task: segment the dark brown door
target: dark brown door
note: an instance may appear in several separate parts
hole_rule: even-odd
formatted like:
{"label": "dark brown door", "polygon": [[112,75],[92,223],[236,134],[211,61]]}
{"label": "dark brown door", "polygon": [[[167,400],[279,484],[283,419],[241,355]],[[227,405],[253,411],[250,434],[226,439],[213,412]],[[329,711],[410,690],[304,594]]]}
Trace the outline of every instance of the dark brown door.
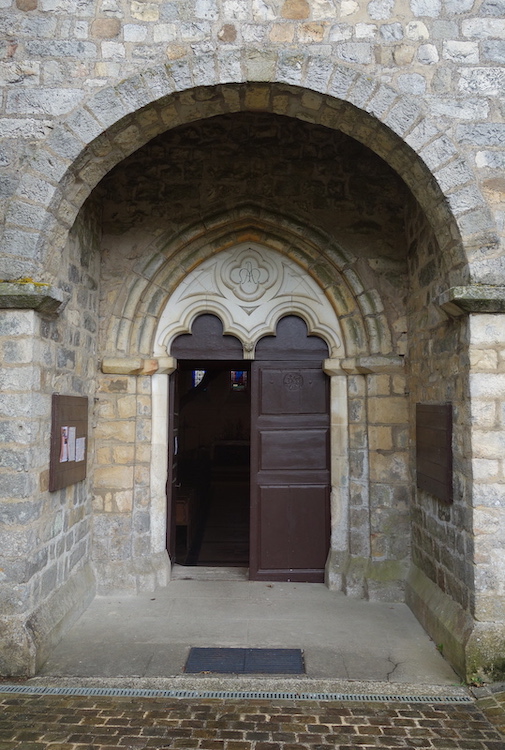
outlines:
{"label": "dark brown door", "polygon": [[323,373],[320,359],[316,361],[290,360],[255,361],[252,365],[251,494],[251,534],[250,579],[257,580],[300,581],[323,581],[325,564],[329,546],[330,524],[329,489],[330,483],[329,460],[329,396],[328,379]]}

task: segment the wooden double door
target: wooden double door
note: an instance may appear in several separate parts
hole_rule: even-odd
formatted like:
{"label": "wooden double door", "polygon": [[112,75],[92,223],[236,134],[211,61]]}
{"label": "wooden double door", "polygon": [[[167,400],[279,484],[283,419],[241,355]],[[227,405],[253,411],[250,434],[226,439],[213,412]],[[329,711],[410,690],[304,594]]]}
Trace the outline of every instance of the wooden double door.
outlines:
{"label": "wooden double door", "polygon": [[[292,581],[323,581],[330,536],[330,453],[329,382],[322,369],[322,360],[327,356],[326,345],[319,338],[307,336],[305,323],[298,318],[291,316],[280,321],[275,337],[269,337],[260,341],[257,347],[255,360],[247,368],[247,391],[250,414],[250,436],[249,489],[250,515],[249,575],[252,580]],[[173,351],[183,368],[185,361],[194,371],[211,367],[226,368],[236,352],[225,350],[236,345],[221,335],[220,360],[201,357],[202,349],[213,357],[219,352],[211,348],[209,327],[216,326],[216,319],[211,316],[202,316],[205,320],[197,319],[192,335],[183,337],[178,345],[176,340]],[[177,488],[177,456],[172,456],[169,501],[173,529]],[[177,435],[178,398],[173,394],[172,446]]]}

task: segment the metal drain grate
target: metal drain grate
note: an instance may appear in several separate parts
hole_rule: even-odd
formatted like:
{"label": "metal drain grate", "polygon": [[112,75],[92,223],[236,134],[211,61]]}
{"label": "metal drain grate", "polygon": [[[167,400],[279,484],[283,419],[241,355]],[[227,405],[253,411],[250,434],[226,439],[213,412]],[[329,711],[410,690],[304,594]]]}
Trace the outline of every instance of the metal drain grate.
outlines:
{"label": "metal drain grate", "polygon": [[254,674],[303,674],[305,670],[302,652],[301,649],[257,648],[191,647],[185,667],[185,673]]}
{"label": "metal drain grate", "polygon": [[280,691],[182,690],[169,690],[122,688],[74,687],[62,687],[0,684],[0,694],[47,695],[85,696],[152,697],[187,699],[204,699],[208,698],[221,699],[309,700],[349,702],[387,702],[440,704],[449,703],[473,703],[472,697],[465,695],[433,696],[425,695],[371,694],[352,694],[317,692],[313,693],[305,692],[300,693]]}

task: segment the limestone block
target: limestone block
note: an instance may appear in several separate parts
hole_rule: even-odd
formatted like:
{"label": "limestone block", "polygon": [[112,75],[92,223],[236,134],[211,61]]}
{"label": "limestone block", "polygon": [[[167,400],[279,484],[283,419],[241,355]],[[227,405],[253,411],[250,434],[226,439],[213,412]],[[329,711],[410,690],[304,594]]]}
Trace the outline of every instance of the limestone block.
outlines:
{"label": "limestone block", "polygon": [[474,506],[486,506],[498,508],[503,508],[505,505],[505,487],[504,483],[492,483],[488,484],[478,483],[474,483]]}
{"label": "limestone block", "polygon": [[419,47],[417,55],[417,58],[420,63],[427,65],[433,65],[439,62],[439,54],[436,46],[431,44],[424,44]]}
{"label": "limestone block", "polygon": [[91,42],[76,40],[68,41],[55,39],[47,40],[39,39],[26,42],[26,49],[28,56],[36,59],[41,57],[58,58],[74,58],[78,59],[87,58],[96,58],[96,45]]}
{"label": "limestone block", "polygon": [[177,28],[175,24],[171,23],[157,23],[153,30],[153,38],[155,42],[174,42],[177,38]]}
{"label": "limestone block", "polygon": [[410,0],[410,5],[412,12],[415,17],[426,16],[435,18],[439,16],[441,12],[441,0]]}
{"label": "limestone block", "polygon": [[331,26],[329,34],[329,40],[333,42],[342,41],[347,40],[352,38],[353,31],[353,27],[349,24],[344,23],[340,23]]}
{"label": "limestone block", "polygon": [[471,18],[469,19],[464,19],[461,24],[463,36],[482,39],[492,38],[497,39],[505,39],[505,19],[497,18]]}
{"label": "limestone block", "polygon": [[[447,13],[451,15],[454,15],[466,13],[472,10],[475,4],[475,0],[444,0],[444,7]],[[484,15],[483,8],[481,8],[481,14]]]}
{"label": "limestone block", "polygon": [[384,454],[380,452],[371,451],[369,456],[370,468],[370,481],[375,482],[405,482],[409,480],[410,476],[408,454],[397,452]]}
{"label": "limestone block", "polygon": [[95,468],[94,477],[95,486],[97,490],[104,489],[110,489],[127,490],[133,488],[133,466],[117,466],[101,467]]}
{"label": "limestone block", "polygon": [[497,459],[477,458],[473,458],[471,462],[472,466],[472,471],[473,477],[476,482],[494,482],[502,480],[503,476],[501,462]]}
{"label": "limestone block", "polygon": [[133,464],[135,457],[135,445],[113,445],[111,448],[112,462],[115,464]]}
{"label": "limestone block", "polygon": [[370,450],[393,450],[393,445],[392,428],[384,426],[377,427],[371,426],[368,431],[369,439],[369,444]]}
{"label": "limestone block", "polygon": [[125,421],[108,421],[110,422],[101,421],[95,429],[95,438],[98,440],[109,440],[128,443],[133,443],[135,438],[135,421]]}
{"label": "limestone block", "polygon": [[372,47],[369,43],[361,42],[344,42],[336,46],[336,53],[339,58],[346,62],[351,63],[368,64],[372,62]]}
{"label": "limestone block", "polygon": [[133,375],[138,374],[142,371],[144,362],[142,358],[133,357],[115,358],[109,357],[103,359],[101,368],[103,373],[126,374]]}
{"label": "limestone block", "polygon": [[233,20],[242,21],[251,20],[251,11],[250,2],[247,0],[223,0],[223,14],[224,18]]}
{"label": "limestone block", "polygon": [[101,49],[102,55],[104,59],[115,59],[120,60],[126,57],[126,50],[124,44],[117,42],[101,42]]}
{"label": "limestone block", "polygon": [[291,20],[300,20],[308,18],[310,15],[310,6],[307,0],[285,0],[282,6],[281,11],[282,17]]}
{"label": "limestone block", "polygon": [[412,41],[417,42],[429,39],[430,35],[427,27],[425,23],[421,21],[412,21],[407,24],[405,34],[408,39]]}
{"label": "limestone block", "polygon": [[13,61],[4,62],[0,63],[0,84],[4,85],[9,84],[15,84],[19,86],[30,85],[40,85],[40,62],[28,60],[22,63]]}
{"label": "limestone block", "polygon": [[148,466],[136,465],[134,472],[135,486],[148,486],[150,482],[150,467]]}
{"label": "limestone block", "polygon": [[269,38],[271,42],[284,44],[285,43],[291,43],[294,38],[294,32],[295,30],[294,25],[282,23],[274,24],[269,32]]}
{"label": "limestone block", "polygon": [[41,372],[39,367],[31,365],[21,367],[3,368],[0,372],[0,388],[4,391],[12,391],[16,392],[25,391],[27,392],[40,390],[41,381]]}
{"label": "limestone block", "polygon": [[113,512],[116,511],[120,513],[131,513],[133,506],[133,495],[132,491],[128,490],[127,491],[117,492],[113,492],[113,497],[114,507],[112,508]]}
{"label": "limestone block", "polygon": [[147,27],[137,24],[125,24],[123,27],[123,37],[125,42],[144,42],[147,37]]}
{"label": "limestone block", "polygon": [[[359,4],[354,0],[342,0],[341,4],[340,13],[342,17],[351,16],[359,10]],[[375,17],[371,15],[372,19]]]}
{"label": "limestone block", "polygon": [[324,24],[312,22],[312,23],[299,24],[297,35],[300,42],[305,43],[317,43],[323,41],[325,34],[325,30],[326,28]]}
{"label": "limestone block", "polygon": [[505,41],[499,40],[490,40],[481,44],[482,52],[482,59],[485,61],[503,64],[505,63]]}
{"label": "limestone block", "polygon": [[155,2],[142,2],[142,0],[132,0],[131,5],[131,14],[133,18],[146,22],[159,21],[159,4]]}
{"label": "limestone block", "polygon": [[118,416],[122,419],[134,418],[137,413],[137,400],[136,396],[131,395],[129,396],[122,396],[117,399],[117,412]]}
{"label": "limestone block", "polygon": [[367,391],[369,395],[378,396],[390,396],[390,387],[391,383],[389,375],[369,375],[367,378]]}
{"label": "limestone block", "polygon": [[471,64],[475,64],[479,62],[479,47],[477,42],[471,42],[452,40],[444,40],[442,58],[455,62]]}
{"label": "limestone block", "polygon": [[368,39],[372,40],[376,38],[378,34],[378,28],[377,24],[357,23],[354,28],[354,34],[357,39]]}
{"label": "limestone block", "polygon": [[472,350],[470,353],[470,364],[473,371],[496,371],[498,364],[498,353],[493,350]]}
{"label": "limestone block", "polygon": [[408,402],[406,398],[394,397],[370,397],[368,400],[368,409],[369,419],[372,424],[395,424],[406,423],[408,420]]}
{"label": "limestone block", "polygon": [[480,430],[476,428],[472,430],[472,442],[473,454],[475,458],[498,459],[504,455],[505,447],[505,431],[497,430]]}
{"label": "limestone block", "polygon": [[470,394],[471,398],[498,398],[502,399],[505,395],[505,374],[475,373],[470,373]]}
{"label": "limestone block", "polygon": [[396,42],[402,40],[404,37],[404,30],[402,24],[398,23],[385,24],[380,27],[380,35],[384,42]]}
{"label": "limestone block", "polygon": [[473,424],[480,429],[488,429],[498,426],[498,417],[497,402],[493,400],[472,399],[471,404],[471,419]]}
{"label": "limestone block", "polygon": [[458,85],[458,90],[467,95],[492,96],[499,96],[505,87],[505,71],[503,68],[493,67],[484,68],[480,67],[473,67],[473,68],[461,70]]}
{"label": "limestone block", "polygon": [[370,17],[375,20],[386,20],[392,17],[394,6],[394,0],[373,0],[368,3],[367,9]]}
{"label": "limestone block", "polygon": [[121,30],[121,24],[118,18],[100,18],[93,21],[91,25],[91,31],[92,35],[102,39],[113,38],[119,35]]}

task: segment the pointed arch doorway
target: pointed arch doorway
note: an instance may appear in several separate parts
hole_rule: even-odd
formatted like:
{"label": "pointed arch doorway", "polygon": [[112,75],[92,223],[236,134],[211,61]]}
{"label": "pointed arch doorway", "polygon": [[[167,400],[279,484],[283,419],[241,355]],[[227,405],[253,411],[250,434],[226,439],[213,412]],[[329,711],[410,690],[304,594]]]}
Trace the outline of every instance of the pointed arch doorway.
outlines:
{"label": "pointed arch doorway", "polygon": [[179,362],[171,393],[171,442],[178,447],[170,466],[169,491],[169,552],[178,562],[194,565],[241,565],[248,568],[252,580],[323,581],[330,537],[330,428],[328,379],[321,368],[328,353],[327,345],[318,337],[308,336],[306,324],[298,316],[286,316],[278,322],[275,335],[263,338],[257,343],[254,362],[239,359],[241,343],[233,337],[222,335],[222,324],[214,315],[203,314],[196,318],[191,333],[176,337],[171,350]]}

